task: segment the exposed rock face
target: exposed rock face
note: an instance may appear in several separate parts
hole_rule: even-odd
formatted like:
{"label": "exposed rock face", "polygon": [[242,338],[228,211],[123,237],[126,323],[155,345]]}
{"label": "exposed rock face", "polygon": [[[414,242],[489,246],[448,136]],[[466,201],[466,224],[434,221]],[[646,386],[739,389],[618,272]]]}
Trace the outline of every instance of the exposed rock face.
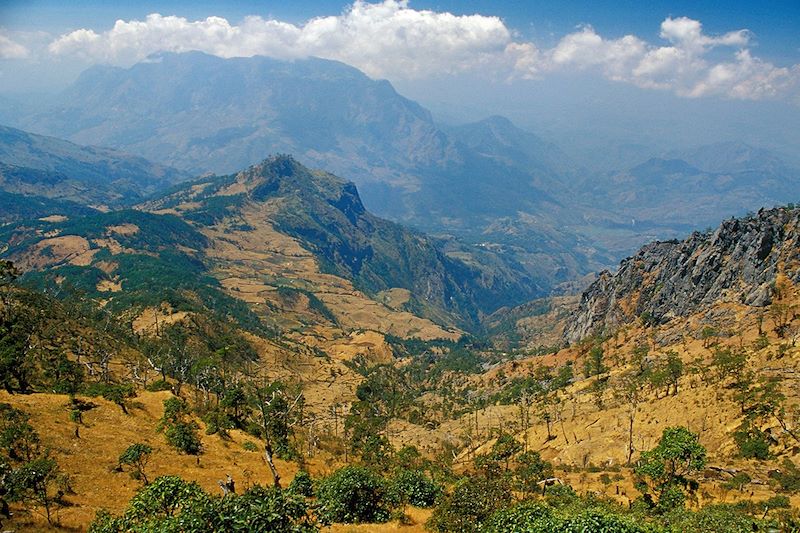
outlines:
{"label": "exposed rock face", "polygon": [[756,306],[769,305],[776,276],[781,272],[794,283],[800,281],[800,249],[798,239],[800,228],[800,209],[778,208],[760,211],[753,217],[725,220],[714,233],[694,233],[683,241],[655,242],[644,247],[634,256],[622,261],[616,274],[606,271],[583,293],[580,305],[567,325],[564,336],[567,341],[574,342],[599,331],[611,329],[644,315],[657,322],[664,322],[674,317],[683,317],[702,310],[718,302],[733,302]]}

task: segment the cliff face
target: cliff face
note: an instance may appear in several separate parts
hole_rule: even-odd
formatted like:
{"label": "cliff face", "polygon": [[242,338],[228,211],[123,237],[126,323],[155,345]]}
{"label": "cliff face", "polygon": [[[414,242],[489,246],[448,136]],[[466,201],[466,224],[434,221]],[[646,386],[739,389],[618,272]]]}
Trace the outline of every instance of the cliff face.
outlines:
{"label": "cliff face", "polygon": [[772,287],[778,274],[782,273],[793,283],[800,281],[800,209],[777,208],[761,211],[752,217],[726,220],[712,233],[694,233],[683,241],[656,242],[645,246],[636,255],[622,261],[616,273],[605,272],[583,293],[580,305],[569,321],[564,334],[565,340],[575,342],[593,333],[611,329],[634,320],[643,315],[656,322],[665,322],[671,318],[688,316],[719,302],[732,302],[755,306],[769,306],[772,296]]}

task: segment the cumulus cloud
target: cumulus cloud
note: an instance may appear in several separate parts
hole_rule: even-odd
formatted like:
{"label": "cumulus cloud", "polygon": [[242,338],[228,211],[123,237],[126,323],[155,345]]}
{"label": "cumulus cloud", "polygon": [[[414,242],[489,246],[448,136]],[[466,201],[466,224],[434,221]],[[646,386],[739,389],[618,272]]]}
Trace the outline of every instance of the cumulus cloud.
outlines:
{"label": "cumulus cloud", "polygon": [[81,29],[62,36],[49,45],[49,49],[53,54],[78,56],[88,59],[122,65],[132,64],[157,51],[179,52],[197,50],[224,57],[263,55],[285,59],[314,56],[340,60],[353,65],[374,76],[398,75],[409,78],[462,71],[490,61],[511,41],[511,33],[499,18],[479,15],[461,16],[409,8],[406,1],[388,0],[374,5],[358,0],[339,16],[314,18],[301,26],[254,16],[245,18],[240,25],[232,25],[224,18],[212,17],[199,21],[190,21],[181,17],[151,14],[143,21],[117,21],[111,30],[99,34],[91,30]]}
{"label": "cumulus cloud", "polygon": [[[789,68],[777,66],[752,56],[749,50],[750,34],[747,30],[738,30],[718,36],[704,34],[701,22],[684,17],[667,19],[662,22],[660,37],[670,44],[662,46],[650,44],[631,34],[617,39],[606,39],[589,26],[565,36],[551,50],[531,52],[537,61],[533,70],[538,76],[545,72],[597,69],[608,79],[635,84],[642,88],[668,90],[685,97],[719,96],[740,99],[758,99],[773,98],[796,91],[800,82],[800,64]],[[709,51],[719,47],[733,49],[728,60],[714,62],[709,59]],[[517,60],[516,65],[532,64],[533,59],[527,61],[523,58]],[[531,75],[530,70],[521,75]]]}
{"label": "cumulus cloud", "polygon": [[[459,16],[450,13],[412,9],[406,0],[384,0],[378,4],[357,0],[340,15],[314,18],[301,25],[255,16],[248,17],[236,26],[220,16],[192,22],[182,17],[151,14],[145,20],[117,21],[111,30],[99,33],[89,29],[80,29],[59,37],[48,46],[52,54],[120,65],[131,65],[158,51],[179,52],[197,50],[223,57],[263,55],[285,59],[313,56],[339,60],[364,70],[370,76],[411,79],[470,71],[489,72],[512,78],[537,78],[553,72],[597,71],[610,80],[635,84],[642,88],[668,90],[685,97],[719,96],[746,99],[774,98],[795,90],[800,79],[800,66],[779,67],[751,55],[749,48],[751,34],[745,29],[714,36],[705,34],[701,22],[684,17],[663,20],[660,33],[663,44],[653,44],[631,34],[615,39],[604,38],[589,25],[565,36],[553,47],[545,50],[530,42],[520,41],[499,17],[479,15]],[[721,47],[727,58],[711,61],[709,51]]]}
{"label": "cumulus cloud", "polygon": [[0,59],[21,59],[26,58],[29,54],[29,50],[23,45],[11,39],[11,38],[0,31]]}

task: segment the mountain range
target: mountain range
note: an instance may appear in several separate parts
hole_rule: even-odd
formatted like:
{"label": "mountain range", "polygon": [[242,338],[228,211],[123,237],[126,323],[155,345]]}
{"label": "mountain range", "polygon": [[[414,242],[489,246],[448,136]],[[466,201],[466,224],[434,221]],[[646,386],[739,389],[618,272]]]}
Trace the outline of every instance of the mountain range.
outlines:
{"label": "mountain range", "polygon": [[[322,59],[283,61],[262,57],[224,59],[193,52],[159,54],[129,68],[99,66],[90,68],[46,108],[33,113],[12,113],[16,126],[82,144],[108,146],[180,169],[173,174],[229,173],[258,162],[271,153],[291,153],[300,163],[347,177],[356,184],[367,208],[377,215],[439,237],[477,244],[519,265],[546,291],[590,272],[612,267],[621,259],[652,239],[680,238],[694,229],[713,226],[724,218],[796,200],[799,172],[775,153],[738,143],[719,143],[677,152],[652,154],[630,167],[610,172],[597,172],[577,166],[559,147],[497,115],[472,124],[442,125],[423,106],[400,95],[386,80],[373,80],[349,65]],[[147,172],[152,176],[166,176],[164,167]],[[143,192],[156,190],[147,179]],[[97,198],[96,203],[109,203],[110,198]]]}

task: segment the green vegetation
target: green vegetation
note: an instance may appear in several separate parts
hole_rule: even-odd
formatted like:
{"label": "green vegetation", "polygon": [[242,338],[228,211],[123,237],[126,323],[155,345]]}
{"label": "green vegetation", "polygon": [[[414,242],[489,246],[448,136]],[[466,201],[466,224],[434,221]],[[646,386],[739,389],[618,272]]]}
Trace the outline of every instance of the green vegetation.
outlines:
{"label": "green vegetation", "polygon": [[14,408],[8,404],[2,403],[0,409],[0,504],[7,509],[7,501],[23,503],[26,507],[43,510],[48,523],[53,525],[53,511],[64,505],[63,496],[69,488],[69,478],[62,474],[56,461],[52,457],[49,450],[42,446],[39,435],[30,424],[28,415],[24,412]]}
{"label": "green vegetation", "polygon": [[193,420],[186,420],[189,413],[187,404],[179,398],[172,397],[164,400],[164,413],[159,423],[158,430],[164,432],[167,443],[183,453],[194,455],[200,454],[202,449],[201,442],[198,432],[199,426]]}
{"label": "green vegetation", "polygon": [[116,517],[105,511],[100,511],[88,531],[92,533],[123,533],[131,531],[216,531],[237,532],[268,531],[278,533],[310,533],[318,530],[313,520],[309,515],[305,499],[290,492],[255,485],[239,496],[234,494],[221,498],[207,494],[195,483],[185,481],[175,476],[165,476],[156,479],[137,493],[121,516]]}
{"label": "green vegetation", "polygon": [[325,524],[336,522],[350,523],[373,522],[386,522],[390,516],[391,504],[388,487],[384,479],[365,467],[357,466],[349,466],[338,470],[330,476],[320,481],[316,491],[317,497],[317,504],[316,511],[321,522]]}
{"label": "green vegetation", "polygon": [[118,461],[120,466],[125,465],[131,466],[135,469],[130,472],[133,479],[142,480],[145,485],[148,484],[148,480],[145,469],[153,450],[148,444],[136,443],[128,447],[120,456]]}

